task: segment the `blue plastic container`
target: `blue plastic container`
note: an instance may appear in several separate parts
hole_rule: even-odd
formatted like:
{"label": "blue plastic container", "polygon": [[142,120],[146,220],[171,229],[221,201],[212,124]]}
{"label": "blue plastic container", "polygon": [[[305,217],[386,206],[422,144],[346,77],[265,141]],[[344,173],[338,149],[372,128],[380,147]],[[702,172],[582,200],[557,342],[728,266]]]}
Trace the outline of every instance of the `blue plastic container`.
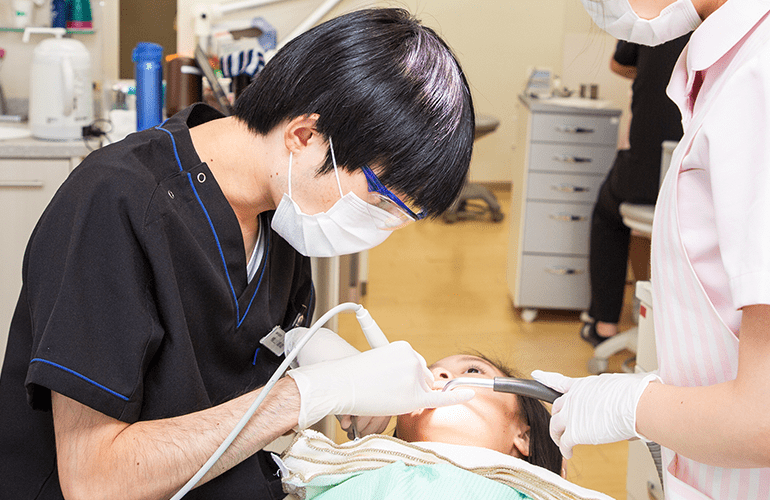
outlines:
{"label": "blue plastic container", "polygon": [[52,0],[51,5],[51,9],[52,21],[51,25],[55,28],[66,28],[67,6],[65,0]]}
{"label": "blue plastic container", "polygon": [[146,42],[140,42],[133,51],[132,59],[135,64],[135,77],[137,85],[136,103],[137,117],[137,130],[144,130],[159,125],[162,121],[162,102],[163,98],[162,75],[162,47],[157,44]]}

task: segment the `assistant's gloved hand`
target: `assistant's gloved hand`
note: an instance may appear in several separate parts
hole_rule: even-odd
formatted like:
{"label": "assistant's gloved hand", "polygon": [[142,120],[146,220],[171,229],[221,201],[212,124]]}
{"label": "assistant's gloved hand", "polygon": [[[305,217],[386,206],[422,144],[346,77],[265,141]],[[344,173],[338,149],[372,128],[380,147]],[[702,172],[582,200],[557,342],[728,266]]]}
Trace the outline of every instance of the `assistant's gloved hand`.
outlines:
{"label": "assistant's gloved hand", "polygon": [[[293,368],[315,364],[320,362],[337,360],[361,353],[333,331],[326,328],[320,328],[301,350],[292,365]],[[361,436],[380,433],[386,429],[391,417],[387,416],[358,417],[357,422],[357,431]],[[309,329],[304,327],[298,327],[287,332],[284,338],[284,351],[287,356],[305,335]],[[350,415],[336,415],[341,427],[348,435],[353,440],[353,421]]]}
{"label": "assistant's gloved hand", "polygon": [[432,408],[461,403],[472,399],[475,393],[469,389],[459,389],[447,392],[432,390],[433,374],[428,370],[424,359],[404,341],[398,341],[390,344],[339,360],[322,362],[294,369],[286,373],[295,380],[301,396],[299,428],[306,428],[329,414],[344,415],[379,416],[404,414],[422,408]]}
{"label": "assistant's gloved hand", "polygon": [[564,394],[553,403],[550,427],[550,434],[565,458],[571,458],[573,446],[577,444],[601,444],[636,438],[646,439],[636,432],[636,409],[642,394],[651,381],[662,381],[655,373],[626,374],[605,374],[580,378],[571,378],[555,373],[537,370],[531,373],[534,379]]}

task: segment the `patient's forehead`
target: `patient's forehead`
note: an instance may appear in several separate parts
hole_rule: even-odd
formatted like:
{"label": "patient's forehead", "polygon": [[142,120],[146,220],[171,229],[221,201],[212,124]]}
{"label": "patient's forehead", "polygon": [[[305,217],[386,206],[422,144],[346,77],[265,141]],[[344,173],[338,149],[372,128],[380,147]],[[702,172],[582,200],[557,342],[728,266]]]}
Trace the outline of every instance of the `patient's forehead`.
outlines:
{"label": "patient's forehead", "polygon": [[490,376],[507,376],[500,369],[490,362],[478,356],[461,354],[446,357],[439,360],[429,366],[430,369],[437,368],[444,368],[451,371],[462,370],[472,366],[479,368],[483,371],[489,372]]}

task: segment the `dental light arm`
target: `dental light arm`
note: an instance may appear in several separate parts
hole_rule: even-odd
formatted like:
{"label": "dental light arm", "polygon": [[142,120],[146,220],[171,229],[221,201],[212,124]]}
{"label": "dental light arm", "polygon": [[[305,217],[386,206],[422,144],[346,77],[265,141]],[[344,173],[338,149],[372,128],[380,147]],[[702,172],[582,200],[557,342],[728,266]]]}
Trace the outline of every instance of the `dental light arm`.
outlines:
{"label": "dental light arm", "polygon": [[[287,0],[240,0],[240,1],[209,4],[204,2],[194,5],[193,9],[194,23],[194,32],[198,39],[198,43],[204,50],[208,50],[208,41],[212,31],[212,22],[226,15],[241,11],[281,2]],[[312,12],[287,36],[278,43],[278,49],[300,34],[309,29],[321,20],[334,7],[342,0],[326,0]],[[269,58],[273,53],[265,55]]]}

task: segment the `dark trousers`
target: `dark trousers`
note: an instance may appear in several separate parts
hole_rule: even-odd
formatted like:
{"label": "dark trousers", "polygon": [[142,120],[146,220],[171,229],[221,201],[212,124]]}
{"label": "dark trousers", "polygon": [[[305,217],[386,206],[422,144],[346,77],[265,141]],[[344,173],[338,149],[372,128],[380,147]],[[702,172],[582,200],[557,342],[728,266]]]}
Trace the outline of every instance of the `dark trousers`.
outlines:
{"label": "dark trousers", "polygon": [[592,215],[590,241],[589,267],[591,290],[591,300],[588,313],[595,321],[618,323],[622,309],[627,270],[630,229],[623,223],[619,208],[622,202],[645,204],[654,204],[657,197],[660,172],[660,165],[644,167],[634,161],[630,150],[619,150],[613,165],[600,189]]}

